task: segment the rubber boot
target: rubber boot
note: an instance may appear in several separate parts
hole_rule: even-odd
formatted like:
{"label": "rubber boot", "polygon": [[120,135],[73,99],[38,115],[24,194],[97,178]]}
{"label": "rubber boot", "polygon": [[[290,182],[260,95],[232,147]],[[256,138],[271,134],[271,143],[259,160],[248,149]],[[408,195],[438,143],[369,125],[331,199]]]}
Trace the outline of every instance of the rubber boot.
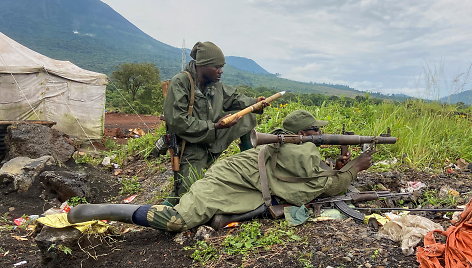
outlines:
{"label": "rubber boot", "polygon": [[142,205],[120,204],[80,204],[70,210],[67,216],[69,223],[77,223],[89,221],[94,220],[106,220],[117,221],[127,223],[133,223],[132,218],[134,212]]}
{"label": "rubber boot", "polygon": [[251,220],[255,218],[263,216],[267,210],[267,206],[264,204],[254,210],[241,214],[221,214],[215,215],[212,219],[209,224],[213,229],[218,230],[224,227],[228,224],[232,222],[246,221]]}
{"label": "rubber boot", "polygon": [[251,143],[250,134],[250,132],[249,132],[240,137],[240,141],[239,146],[241,152],[246,151],[244,150],[252,149],[253,147]]}

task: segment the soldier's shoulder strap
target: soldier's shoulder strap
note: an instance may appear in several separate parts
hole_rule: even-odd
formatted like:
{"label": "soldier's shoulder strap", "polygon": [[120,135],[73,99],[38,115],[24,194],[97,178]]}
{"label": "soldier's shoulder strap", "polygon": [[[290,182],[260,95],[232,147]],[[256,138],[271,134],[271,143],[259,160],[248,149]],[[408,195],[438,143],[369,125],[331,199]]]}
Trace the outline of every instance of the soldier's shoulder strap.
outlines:
{"label": "soldier's shoulder strap", "polygon": [[[190,89],[190,93],[188,107],[188,115],[191,116],[193,112],[194,105],[195,99],[195,84],[194,80],[191,75],[188,71],[183,71],[187,76],[190,82],[191,87]],[[183,153],[185,149],[186,143],[185,139],[184,141],[183,139],[180,154],[180,159],[182,159]]]}

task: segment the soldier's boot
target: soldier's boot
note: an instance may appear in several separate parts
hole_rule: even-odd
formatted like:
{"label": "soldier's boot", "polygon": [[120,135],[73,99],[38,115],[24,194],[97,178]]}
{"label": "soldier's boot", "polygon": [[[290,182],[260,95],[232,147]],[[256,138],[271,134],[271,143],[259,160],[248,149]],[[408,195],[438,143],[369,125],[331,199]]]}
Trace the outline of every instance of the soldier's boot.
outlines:
{"label": "soldier's boot", "polygon": [[246,150],[251,149],[253,148],[250,137],[250,132],[240,137],[240,141],[239,146],[241,152]]}
{"label": "soldier's boot", "polygon": [[89,221],[94,220],[106,220],[117,221],[127,223],[133,223],[133,215],[142,205],[122,204],[80,204],[69,211],[67,218],[70,223],[77,223]]}
{"label": "soldier's boot", "polygon": [[228,224],[232,222],[236,222],[245,221],[251,220],[255,218],[264,216],[267,212],[267,206],[264,204],[251,211],[241,214],[222,214],[214,215],[214,216],[211,220],[209,225],[214,229],[216,230],[220,229],[224,227]]}

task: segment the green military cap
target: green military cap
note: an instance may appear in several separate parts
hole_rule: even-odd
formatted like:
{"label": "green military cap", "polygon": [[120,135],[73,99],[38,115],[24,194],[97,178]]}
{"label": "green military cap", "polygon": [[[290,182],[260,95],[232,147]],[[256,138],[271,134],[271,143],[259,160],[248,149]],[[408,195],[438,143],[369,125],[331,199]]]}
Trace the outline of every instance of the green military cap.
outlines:
{"label": "green military cap", "polygon": [[297,133],[302,130],[307,130],[313,127],[321,127],[327,125],[329,121],[317,120],[312,114],[305,110],[297,110],[290,113],[284,120],[282,124],[283,129],[295,133]]}
{"label": "green military cap", "polygon": [[190,55],[196,62],[196,66],[204,66],[208,65],[215,66],[223,66],[225,63],[225,58],[223,53],[221,49],[213,43],[208,41],[206,42],[197,42],[194,46],[190,54]]}

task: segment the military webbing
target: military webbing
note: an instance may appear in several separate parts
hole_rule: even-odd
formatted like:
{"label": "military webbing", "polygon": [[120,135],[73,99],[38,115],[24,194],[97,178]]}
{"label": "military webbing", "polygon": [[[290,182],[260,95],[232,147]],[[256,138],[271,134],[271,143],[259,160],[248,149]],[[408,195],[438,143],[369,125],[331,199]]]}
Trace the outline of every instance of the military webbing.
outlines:
{"label": "military webbing", "polygon": [[266,152],[269,148],[268,145],[264,145],[262,149],[259,151],[258,156],[258,163],[259,173],[260,177],[261,191],[265,205],[268,207],[272,206],[271,201],[271,195],[268,181],[266,165],[265,166],[266,158]]}
{"label": "military webbing", "polygon": [[[184,71],[184,72],[187,76],[189,80],[191,85],[189,102],[188,109],[188,115],[191,116],[193,111],[194,104],[195,98],[195,84],[193,79],[191,75],[188,71]],[[182,159],[186,144],[186,142],[187,141],[183,140],[180,154],[180,160]]]}

